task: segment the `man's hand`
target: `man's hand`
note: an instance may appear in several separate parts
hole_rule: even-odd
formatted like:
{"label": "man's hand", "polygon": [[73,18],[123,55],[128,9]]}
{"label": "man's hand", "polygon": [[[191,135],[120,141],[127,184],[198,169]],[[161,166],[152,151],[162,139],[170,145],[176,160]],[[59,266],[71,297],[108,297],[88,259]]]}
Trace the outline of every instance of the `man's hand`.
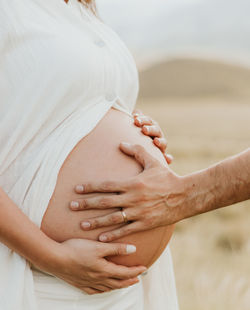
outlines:
{"label": "man's hand", "polygon": [[[172,224],[178,220],[177,208],[175,208],[176,199],[182,198],[180,192],[175,193],[177,189],[182,188],[181,181],[181,177],[179,177],[153,157],[140,145],[130,145],[125,143],[120,145],[120,149],[126,154],[133,157],[143,166],[144,170],[141,174],[122,182],[112,181],[92,183],[76,186],[76,192],[79,194],[98,192],[110,192],[110,195],[78,199],[79,207],[71,210],[79,210],[120,207],[122,207],[127,217],[129,223],[116,230],[104,233],[99,236],[99,241],[111,241],[126,235],[136,232],[151,229],[155,227]],[[85,220],[81,225],[82,229],[89,230],[121,223],[125,223],[121,211],[117,211],[108,215]]]}

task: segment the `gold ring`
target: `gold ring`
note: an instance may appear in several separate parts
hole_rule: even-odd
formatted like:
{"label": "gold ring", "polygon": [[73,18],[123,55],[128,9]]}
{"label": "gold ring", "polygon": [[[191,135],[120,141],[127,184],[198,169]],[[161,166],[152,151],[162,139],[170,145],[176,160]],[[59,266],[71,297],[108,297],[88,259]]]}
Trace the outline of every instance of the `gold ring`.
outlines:
{"label": "gold ring", "polygon": [[124,223],[127,223],[128,221],[126,214],[124,210],[121,210],[121,215],[122,213]]}

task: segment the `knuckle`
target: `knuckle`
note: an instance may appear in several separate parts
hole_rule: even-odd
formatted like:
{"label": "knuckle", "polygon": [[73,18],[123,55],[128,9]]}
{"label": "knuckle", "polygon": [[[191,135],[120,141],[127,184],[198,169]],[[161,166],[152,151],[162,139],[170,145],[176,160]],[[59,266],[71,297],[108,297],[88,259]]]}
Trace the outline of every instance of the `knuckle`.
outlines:
{"label": "knuckle", "polygon": [[85,183],[87,184],[84,184],[84,192],[91,192],[92,188],[90,184],[89,183]]}
{"label": "knuckle", "polygon": [[87,273],[87,277],[91,279],[93,280],[91,281],[95,281],[99,278],[98,277],[97,273],[90,271]]}
{"label": "knuckle", "polygon": [[150,226],[150,227],[154,225],[157,219],[158,215],[151,212],[148,212],[148,214],[145,214],[144,222],[146,226]]}
{"label": "knuckle", "polygon": [[109,198],[102,198],[99,203],[100,206],[103,207],[107,207],[111,205],[112,200]]}
{"label": "knuckle", "polygon": [[99,226],[99,221],[96,219],[91,219],[93,220],[89,221],[91,225],[91,228],[95,228]]}
{"label": "knuckle", "polygon": [[106,181],[102,183],[102,187],[104,190],[108,190],[113,188],[114,186],[114,182],[110,181]]}
{"label": "knuckle", "polygon": [[120,214],[112,214],[110,217],[110,219],[111,223],[118,224],[120,223]]}
{"label": "knuckle", "polygon": [[86,200],[82,200],[80,203],[80,209],[84,209],[88,207],[88,204]]}
{"label": "knuckle", "polygon": [[124,248],[120,245],[116,246],[116,248],[114,250],[115,255],[118,255],[122,253],[123,252],[122,249]]}
{"label": "knuckle", "polygon": [[154,222],[154,219],[151,217],[149,217],[145,219],[145,224],[150,227],[151,227]]}
{"label": "knuckle", "polygon": [[125,227],[123,231],[122,229],[122,233],[129,234],[133,232],[133,229],[131,227],[127,226],[126,229]]}
{"label": "knuckle", "polygon": [[104,252],[104,247],[102,243],[97,243],[95,248],[96,250],[97,256],[102,256]]}
{"label": "knuckle", "polygon": [[98,275],[98,280],[100,281],[100,285],[106,277],[104,272],[100,272]]}

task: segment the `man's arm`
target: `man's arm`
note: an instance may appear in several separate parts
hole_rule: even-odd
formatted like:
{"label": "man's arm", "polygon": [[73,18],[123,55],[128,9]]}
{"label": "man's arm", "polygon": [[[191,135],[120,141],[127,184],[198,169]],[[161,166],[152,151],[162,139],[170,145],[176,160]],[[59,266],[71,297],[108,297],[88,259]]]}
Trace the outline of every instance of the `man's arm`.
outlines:
{"label": "man's arm", "polygon": [[[81,194],[95,192],[118,192],[119,194],[109,195],[108,204],[104,195],[97,198],[86,198],[83,196],[80,200],[80,206],[78,210],[87,209],[117,207],[123,206],[123,210],[126,214],[128,224],[118,229],[104,233],[99,236],[99,241],[111,241],[126,235],[136,232],[150,229],[161,226],[173,224],[183,219],[219,208],[227,206],[250,198],[250,149],[235,156],[224,160],[211,167],[186,176],[179,176],[169,169],[163,166],[139,145],[132,145],[124,143],[120,147],[125,154],[132,156],[142,165],[144,169],[142,173],[125,181],[120,182],[110,180],[93,184],[84,184],[76,187],[76,193]],[[82,229],[89,230],[120,223],[124,223],[124,217],[120,211],[115,212],[99,218],[89,219],[82,224]]]}
{"label": "man's arm", "polygon": [[[182,185],[184,185],[184,199],[179,201],[178,200],[179,207],[177,207],[179,214],[177,216],[179,220],[223,207],[231,205],[235,203],[250,199],[250,148],[245,151],[237,155],[224,160],[208,168],[186,176],[183,179]],[[171,205],[171,196],[169,202]]]}

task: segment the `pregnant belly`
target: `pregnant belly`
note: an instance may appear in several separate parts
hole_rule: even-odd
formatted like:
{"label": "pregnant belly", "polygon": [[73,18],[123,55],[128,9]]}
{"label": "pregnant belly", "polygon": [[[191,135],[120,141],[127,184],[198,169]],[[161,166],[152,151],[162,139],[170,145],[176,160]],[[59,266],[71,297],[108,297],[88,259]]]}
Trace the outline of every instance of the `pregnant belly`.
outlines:
{"label": "pregnant belly", "polygon": [[[50,237],[56,241],[61,242],[73,238],[81,238],[97,240],[100,233],[119,226],[117,225],[98,229],[90,231],[83,231],[80,227],[80,221],[86,219],[104,215],[115,211],[115,208],[102,210],[96,209],[80,211],[76,212],[69,209],[69,202],[80,196],[74,192],[74,185],[86,182],[112,180],[124,180],[141,172],[142,168],[134,159],[122,153],[119,149],[119,143],[123,141],[142,145],[155,157],[163,164],[166,165],[165,160],[161,152],[153,144],[152,139],[143,135],[140,130],[133,123],[133,119],[124,113],[114,109],[110,109],[103,119],[101,120],[92,132],[81,140],[73,149],[66,159],[59,172],[56,185],[48,206],[42,221],[41,229]],[[148,267],[158,258],[166,246],[173,232],[173,226],[166,226],[132,234],[114,241],[136,245],[137,249],[136,253],[125,256],[115,256],[107,258],[114,262],[128,266],[139,265],[144,265]],[[96,193],[84,195],[87,197],[101,195]]]}

